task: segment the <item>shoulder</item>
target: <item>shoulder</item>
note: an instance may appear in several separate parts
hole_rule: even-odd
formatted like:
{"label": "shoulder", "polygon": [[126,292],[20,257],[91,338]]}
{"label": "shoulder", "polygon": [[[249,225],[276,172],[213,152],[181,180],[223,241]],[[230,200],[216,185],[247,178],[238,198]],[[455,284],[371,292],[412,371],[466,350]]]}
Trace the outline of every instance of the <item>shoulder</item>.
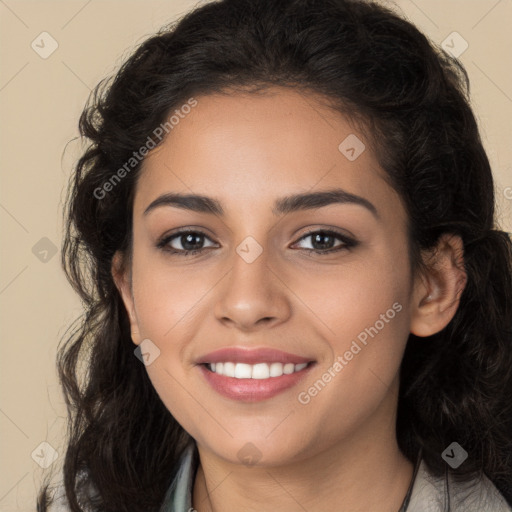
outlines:
{"label": "shoulder", "polygon": [[466,482],[461,481],[450,471],[441,476],[435,476],[429,471],[425,463],[421,461],[413,487],[407,512],[512,512],[512,509],[495,486],[485,475]]}

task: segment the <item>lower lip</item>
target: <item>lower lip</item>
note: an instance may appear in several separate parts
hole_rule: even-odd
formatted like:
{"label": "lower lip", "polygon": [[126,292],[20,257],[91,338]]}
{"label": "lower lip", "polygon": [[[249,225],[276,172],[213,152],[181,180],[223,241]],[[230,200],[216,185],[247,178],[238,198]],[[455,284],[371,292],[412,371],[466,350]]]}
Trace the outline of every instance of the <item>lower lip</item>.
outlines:
{"label": "lower lip", "polygon": [[239,379],[232,377],[227,377],[208,370],[204,365],[200,365],[199,367],[204,376],[213,389],[225,397],[235,400],[245,402],[256,402],[265,400],[271,398],[284,391],[291,388],[300,382],[304,378],[314,365],[314,363],[310,363],[307,367],[300,371],[278,377],[271,377],[267,379]]}

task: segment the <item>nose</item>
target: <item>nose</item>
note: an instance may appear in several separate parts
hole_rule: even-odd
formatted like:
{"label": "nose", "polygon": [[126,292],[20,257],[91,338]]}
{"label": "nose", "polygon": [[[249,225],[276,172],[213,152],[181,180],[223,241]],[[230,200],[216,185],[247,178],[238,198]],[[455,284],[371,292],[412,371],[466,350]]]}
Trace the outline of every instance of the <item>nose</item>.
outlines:
{"label": "nose", "polygon": [[273,265],[269,265],[269,258],[264,248],[261,255],[255,260],[250,263],[246,261],[235,252],[233,256],[233,265],[218,291],[218,299],[215,305],[215,315],[218,321],[229,327],[236,328],[243,331],[249,331],[276,326],[290,318],[291,312],[290,291],[278,269]]}

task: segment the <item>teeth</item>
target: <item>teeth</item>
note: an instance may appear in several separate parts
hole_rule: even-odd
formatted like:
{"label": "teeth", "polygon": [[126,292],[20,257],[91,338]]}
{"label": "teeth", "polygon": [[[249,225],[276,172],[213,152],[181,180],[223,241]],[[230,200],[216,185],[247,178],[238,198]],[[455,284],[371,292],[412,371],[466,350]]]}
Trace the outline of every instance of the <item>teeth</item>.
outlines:
{"label": "teeth", "polygon": [[284,365],[283,372],[285,374],[290,374],[294,372],[295,370],[295,365],[291,363],[288,363]]}
{"label": "teeth", "polygon": [[252,368],[252,373],[251,378],[254,379],[266,379],[270,377],[270,369],[268,364],[264,363],[258,363],[260,364],[255,364]]}
{"label": "teeth", "polygon": [[265,363],[260,363],[252,365],[243,363],[222,362],[206,364],[211,371],[220,375],[242,379],[267,379],[273,377],[278,377],[300,371],[307,367],[308,363],[301,363],[299,364],[274,362],[269,364]]}
{"label": "teeth", "polygon": [[269,372],[269,376],[272,377],[278,377],[282,375],[283,373],[283,364],[278,362],[277,362],[270,364]]}
{"label": "teeth", "polygon": [[[240,379],[244,379],[251,378],[252,368],[252,366],[248,364],[237,363],[235,366],[235,371],[233,376],[236,378]],[[225,376],[229,376],[226,371],[224,373]],[[234,364],[232,363],[225,363],[226,367],[229,364]]]}
{"label": "teeth", "polygon": [[235,364],[231,362],[227,362],[223,364],[223,369],[222,373],[226,376],[231,377],[235,377]]}

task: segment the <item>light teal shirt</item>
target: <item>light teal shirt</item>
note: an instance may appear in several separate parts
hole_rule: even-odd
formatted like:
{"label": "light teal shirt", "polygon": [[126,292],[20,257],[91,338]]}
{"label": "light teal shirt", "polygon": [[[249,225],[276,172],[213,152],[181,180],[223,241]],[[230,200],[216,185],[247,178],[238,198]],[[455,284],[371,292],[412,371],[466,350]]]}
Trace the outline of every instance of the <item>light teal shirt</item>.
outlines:
{"label": "light teal shirt", "polygon": [[[444,476],[436,477],[430,473],[422,459],[418,457],[410,487],[399,512],[512,512],[512,509],[489,479],[485,476],[480,479],[467,483],[461,483],[454,481],[452,473],[447,471]],[[160,512],[194,512],[192,505],[192,491],[199,460],[196,443],[192,441],[185,450],[182,456],[179,470],[168,490]]]}
{"label": "light teal shirt", "polygon": [[180,464],[180,468],[166,494],[165,499],[160,512],[193,512],[192,501],[192,491],[198,464],[198,456],[196,444],[192,441],[187,446],[183,454]]}

